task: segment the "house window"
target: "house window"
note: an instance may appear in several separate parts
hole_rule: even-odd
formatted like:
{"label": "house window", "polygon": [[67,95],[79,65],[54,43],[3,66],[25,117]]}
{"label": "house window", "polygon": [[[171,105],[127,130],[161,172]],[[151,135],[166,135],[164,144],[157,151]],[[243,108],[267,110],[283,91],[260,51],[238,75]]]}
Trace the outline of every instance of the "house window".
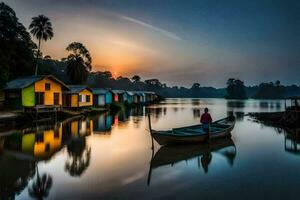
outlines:
{"label": "house window", "polygon": [[13,99],[20,98],[20,93],[9,93],[8,96],[9,98]]}
{"label": "house window", "polygon": [[50,91],[51,88],[50,83],[45,83],[45,89],[46,91]]}
{"label": "house window", "polygon": [[79,95],[79,102],[82,102],[82,95]]}
{"label": "house window", "polygon": [[38,105],[44,105],[44,92],[36,92],[35,95],[35,104]]}
{"label": "house window", "polygon": [[90,102],[90,95],[87,95],[86,98],[86,102]]}

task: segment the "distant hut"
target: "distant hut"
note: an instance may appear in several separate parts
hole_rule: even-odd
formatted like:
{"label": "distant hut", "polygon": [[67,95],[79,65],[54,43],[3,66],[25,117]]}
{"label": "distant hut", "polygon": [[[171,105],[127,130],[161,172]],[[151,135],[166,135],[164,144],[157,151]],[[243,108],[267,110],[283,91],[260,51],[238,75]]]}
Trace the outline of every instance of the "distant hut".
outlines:
{"label": "distant hut", "polygon": [[125,96],[126,94],[126,101],[129,105],[130,104],[134,103],[134,93],[129,91],[126,91]]}
{"label": "distant hut", "polygon": [[125,91],[123,90],[111,90],[111,91],[113,95],[113,102],[120,102],[122,103],[126,101]]}
{"label": "distant hut", "polygon": [[68,86],[70,90],[63,93],[63,105],[64,107],[73,108],[85,107],[89,107],[93,105],[93,95],[92,90],[88,87],[84,85],[70,85]]}
{"label": "distant hut", "polygon": [[143,102],[143,96],[141,92],[137,91],[132,91],[129,93],[133,94],[133,103],[135,104],[139,104]]}
{"label": "distant hut", "polygon": [[93,105],[96,106],[107,106],[111,104],[112,102],[113,95],[111,91],[106,89],[92,88],[93,96]]}
{"label": "distant hut", "polygon": [[[285,106],[286,110],[291,111],[300,111],[300,96],[294,96],[287,98],[285,101]],[[290,108],[289,106],[288,108],[286,103],[288,99],[290,102]]]}
{"label": "distant hut", "polygon": [[5,93],[5,104],[10,108],[18,109],[23,108],[33,108],[37,107],[54,108],[62,106],[62,94],[65,89],[65,91],[69,90],[68,86],[58,79],[51,75],[40,75],[38,76],[31,76],[21,77],[13,80],[7,83],[5,89],[4,87]]}
{"label": "distant hut", "polygon": [[145,97],[145,101],[148,102],[153,102],[155,99],[155,92],[150,91],[146,91],[145,93],[144,91]]}

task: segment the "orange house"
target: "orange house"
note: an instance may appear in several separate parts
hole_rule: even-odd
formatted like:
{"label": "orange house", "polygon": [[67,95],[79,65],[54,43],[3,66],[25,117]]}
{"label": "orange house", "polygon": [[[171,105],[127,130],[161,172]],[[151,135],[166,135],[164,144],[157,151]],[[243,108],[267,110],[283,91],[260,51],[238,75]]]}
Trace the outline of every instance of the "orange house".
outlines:
{"label": "orange house", "polygon": [[69,85],[69,91],[65,91],[63,94],[63,106],[66,107],[73,108],[88,107],[93,106],[93,95],[92,91],[89,87],[81,85]]}

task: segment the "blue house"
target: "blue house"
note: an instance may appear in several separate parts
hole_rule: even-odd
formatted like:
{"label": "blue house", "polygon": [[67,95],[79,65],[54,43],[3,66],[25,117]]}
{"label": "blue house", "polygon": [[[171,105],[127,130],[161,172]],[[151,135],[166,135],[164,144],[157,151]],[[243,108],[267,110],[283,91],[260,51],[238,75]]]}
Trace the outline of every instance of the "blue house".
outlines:
{"label": "blue house", "polygon": [[125,92],[124,90],[111,90],[111,91],[113,95],[113,101],[116,102],[120,102],[122,103],[126,101],[126,97]]}
{"label": "blue house", "polygon": [[126,91],[125,96],[126,94],[126,100],[128,104],[130,104],[134,103],[134,93],[129,91]]}
{"label": "blue house", "polygon": [[92,91],[94,98],[93,105],[96,106],[107,106],[111,104],[113,99],[113,95],[111,91],[107,89],[93,88],[92,87]]}

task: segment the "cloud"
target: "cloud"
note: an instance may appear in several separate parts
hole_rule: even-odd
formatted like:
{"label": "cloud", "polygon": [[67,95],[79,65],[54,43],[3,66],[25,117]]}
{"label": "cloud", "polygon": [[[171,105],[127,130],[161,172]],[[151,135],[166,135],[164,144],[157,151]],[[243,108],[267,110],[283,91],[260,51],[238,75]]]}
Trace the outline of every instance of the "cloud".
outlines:
{"label": "cloud", "polygon": [[129,17],[121,15],[120,18],[127,21],[140,25],[153,30],[158,32],[169,38],[171,38],[171,39],[180,41],[183,39],[181,38],[175,34],[166,30],[156,27],[152,25],[136,19]]}

